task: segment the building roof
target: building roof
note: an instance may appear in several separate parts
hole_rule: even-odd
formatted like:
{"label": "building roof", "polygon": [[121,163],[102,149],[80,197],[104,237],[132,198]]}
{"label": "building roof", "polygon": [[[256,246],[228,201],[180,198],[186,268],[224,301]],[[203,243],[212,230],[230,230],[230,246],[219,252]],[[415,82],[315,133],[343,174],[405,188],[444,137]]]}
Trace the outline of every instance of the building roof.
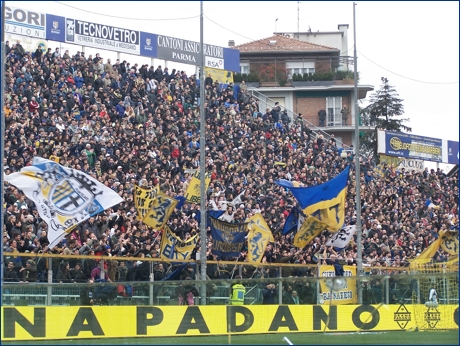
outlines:
{"label": "building roof", "polygon": [[290,38],[280,35],[276,35],[269,37],[265,38],[255,41],[233,47],[235,49],[239,50],[241,53],[246,52],[250,53],[251,52],[257,53],[268,52],[329,52],[333,51],[336,52],[340,52],[340,50],[335,48],[325,46],[311,43],[303,41],[296,39]]}

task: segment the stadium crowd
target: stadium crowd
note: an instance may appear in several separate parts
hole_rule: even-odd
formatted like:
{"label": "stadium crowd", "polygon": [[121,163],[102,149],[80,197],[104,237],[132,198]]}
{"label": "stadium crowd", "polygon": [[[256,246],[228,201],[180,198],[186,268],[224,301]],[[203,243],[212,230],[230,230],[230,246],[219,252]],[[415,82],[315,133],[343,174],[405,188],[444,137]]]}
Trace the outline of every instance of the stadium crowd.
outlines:
{"label": "stadium crowd", "polygon": [[[200,168],[199,111],[200,92],[196,75],[189,76],[183,71],[108,59],[79,52],[73,55],[56,50],[25,52],[19,42],[8,46],[5,65],[5,174],[11,174],[32,163],[32,157],[58,158],[60,164],[85,172],[120,194],[126,201],[84,222],[52,250],[48,249],[47,224],[41,220],[34,204],[12,185],[6,185],[3,233],[5,253],[46,252],[69,255],[102,255],[138,257],[139,261],[107,261],[105,271],[110,281],[149,281],[149,266],[141,258],[160,256],[161,231],[145,226],[137,217],[133,199],[134,185],[147,187],[160,186],[162,191],[173,197],[184,194],[191,177],[190,170]],[[293,247],[294,233],[282,235],[283,224],[296,201],[290,193],[273,182],[278,179],[296,180],[307,186],[321,184],[336,176],[348,165],[352,165],[346,204],[346,224],[356,223],[354,153],[343,155],[333,136],[329,140],[313,132],[301,116],[291,120],[278,105],[271,109],[259,109],[259,103],[242,84],[236,96],[232,83],[223,87],[207,76],[205,83],[206,151],[206,170],[212,178],[207,194],[209,205],[221,206],[243,192],[242,203],[227,206],[226,214],[233,214],[233,222],[242,222],[256,213],[261,213],[274,233],[275,243],[268,244],[262,262],[316,264],[320,253],[335,256],[345,264],[356,265],[356,238],[341,252],[324,246],[330,234],[326,231],[303,249]],[[361,192],[364,265],[386,269],[405,266],[436,239],[440,230],[458,228],[458,172],[450,177],[440,169],[419,172],[384,166],[379,175],[374,171],[375,163],[369,159],[361,158]],[[57,282],[82,282],[99,278],[101,269],[95,259],[53,260],[53,276]],[[23,257],[23,262],[5,262],[5,281],[46,281],[46,262]],[[181,210],[175,210],[168,222],[170,229],[184,240],[199,232],[198,205],[185,203]],[[223,279],[231,277],[231,268],[220,264],[208,266],[208,277]],[[276,276],[275,268],[245,268],[242,278]],[[283,276],[314,275],[309,268],[283,270]],[[168,272],[168,263],[160,263],[155,266],[155,280],[161,280]],[[181,278],[195,278],[195,268],[190,265],[181,273]],[[212,254],[209,233],[207,252],[208,260],[225,259]],[[447,254],[439,250],[434,260],[441,262],[448,259]],[[245,262],[247,248],[243,248],[237,261]]]}

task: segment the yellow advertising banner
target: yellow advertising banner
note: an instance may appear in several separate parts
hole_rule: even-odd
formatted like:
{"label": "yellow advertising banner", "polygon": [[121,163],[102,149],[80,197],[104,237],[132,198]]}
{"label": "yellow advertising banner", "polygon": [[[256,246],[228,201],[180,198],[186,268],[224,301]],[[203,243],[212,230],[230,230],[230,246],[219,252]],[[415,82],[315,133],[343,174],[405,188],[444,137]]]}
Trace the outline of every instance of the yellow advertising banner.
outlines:
{"label": "yellow advertising banner", "polygon": [[[200,204],[200,171],[196,170],[193,175],[191,180],[187,188],[185,196],[187,201],[191,203]],[[210,174],[206,174],[205,183],[205,190],[207,190],[211,180]]]}
{"label": "yellow advertising banner", "polygon": [[206,67],[204,68],[205,72],[205,76],[207,77],[210,75],[213,81],[214,82],[218,81],[220,83],[226,84],[233,83],[233,73],[230,71]]}
{"label": "yellow advertising banner", "polygon": [[347,332],[405,330],[416,327],[416,311],[421,310],[419,318],[429,322],[433,330],[458,329],[458,320],[455,316],[458,305],[440,305],[435,311],[422,305],[358,305],[336,306],[306,305],[277,305],[219,306],[97,306],[89,307],[67,306],[19,307],[2,307],[2,330],[1,341],[43,340],[64,339],[69,340],[99,338],[166,337],[197,335],[224,335],[229,333],[240,334],[307,332]]}
{"label": "yellow advertising banner", "polygon": [[[320,284],[321,290],[321,297],[324,303],[323,304],[331,305],[350,304],[356,304],[358,301],[357,297],[356,280],[354,277],[356,276],[356,266],[343,266],[344,272],[344,277],[335,277],[335,270],[333,265],[321,265],[319,269],[320,277],[331,278],[326,280],[321,280]],[[343,280],[335,284],[333,282],[333,278],[339,278]]]}

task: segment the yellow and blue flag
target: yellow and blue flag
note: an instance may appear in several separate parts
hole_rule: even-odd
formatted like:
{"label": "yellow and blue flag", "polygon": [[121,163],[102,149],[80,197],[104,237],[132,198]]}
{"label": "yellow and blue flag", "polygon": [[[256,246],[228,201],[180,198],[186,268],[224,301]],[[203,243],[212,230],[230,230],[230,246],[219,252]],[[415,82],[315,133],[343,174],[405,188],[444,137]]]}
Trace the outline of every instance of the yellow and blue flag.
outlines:
{"label": "yellow and blue flag", "polygon": [[275,242],[271,231],[268,225],[261,214],[258,213],[253,216],[247,220],[248,224],[249,233],[248,234],[248,262],[256,263],[260,263],[263,257],[266,247],[269,242]]}
{"label": "yellow and blue flag", "polygon": [[163,232],[160,249],[160,257],[164,259],[189,260],[192,253],[199,239],[198,235],[193,236],[187,240],[183,240],[178,237],[170,230],[168,226],[165,226]]}
{"label": "yellow and blue flag", "polygon": [[159,190],[156,195],[156,197],[152,200],[150,204],[150,208],[142,221],[147,225],[156,229],[160,229],[164,227],[170,216],[179,202],[177,199],[170,197]]}
{"label": "yellow and blue flag", "polygon": [[347,166],[338,176],[325,183],[311,187],[297,187],[295,183],[284,179],[277,180],[275,183],[281,186],[289,189],[297,200],[302,209],[304,214],[315,217],[319,221],[327,225],[327,229],[333,232],[337,231],[344,225],[345,217],[345,212],[344,208],[346,196],[348,178],[350,166]]}
{"label": "yellow and blue flag", "polygon": [[294,240],[293,245],[301,249],[308,245],[314,238],[321,234],[321,232],[327,228],[328,226],[326,223],[322,222],[315,217],[309,215],[305,220],[300,227],[295,236]]}

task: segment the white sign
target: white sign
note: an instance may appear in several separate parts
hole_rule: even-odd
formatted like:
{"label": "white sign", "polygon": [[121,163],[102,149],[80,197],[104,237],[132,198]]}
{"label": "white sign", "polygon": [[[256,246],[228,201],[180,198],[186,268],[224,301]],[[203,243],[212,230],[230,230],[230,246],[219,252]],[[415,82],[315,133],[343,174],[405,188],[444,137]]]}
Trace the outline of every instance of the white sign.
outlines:
{"label": "white sign", "polygon": [[224,69],[224,59],[209,57],[210,56],[205,56],[205,67],[213,68],[218,69]]}
{"label": "white sign", "polygon": [[18,35],[27,36],[44,39],[46,38],[46,14],[41,13],[23,9],[7,6],[5,8],[5,32]]}
{"label": "white sign", "polygon": [[417,173],[422,173],[424,170],[424,161],[415,159],[406,158],[402,159],[401,157],[401,163],[400,161],[399,166],[400,168],[404,167],[407,173],[408,172],[412,172],[413,170]]}
{"label": "white sign", "polygon": [[28,37],[17,35],[7,33],[5,36],[6,36],[6,41],[10,41],[10,45],[11,47],[11,43],[15,43],[19,40],[25,51],[26,52],[30,52],[34,53],[38,47],[39,46],[40,46],[43,52],[46,53],[48,46],[48,42],[44,39],[39,39],[31,37]]}
{"label": "white sign", "polygon": [[140,32],[133,30],[119,28],[101,24],[66,18],[66,34],[65,41],[71,43],[91,47],[98,48],[131,54],[140,54]]}

